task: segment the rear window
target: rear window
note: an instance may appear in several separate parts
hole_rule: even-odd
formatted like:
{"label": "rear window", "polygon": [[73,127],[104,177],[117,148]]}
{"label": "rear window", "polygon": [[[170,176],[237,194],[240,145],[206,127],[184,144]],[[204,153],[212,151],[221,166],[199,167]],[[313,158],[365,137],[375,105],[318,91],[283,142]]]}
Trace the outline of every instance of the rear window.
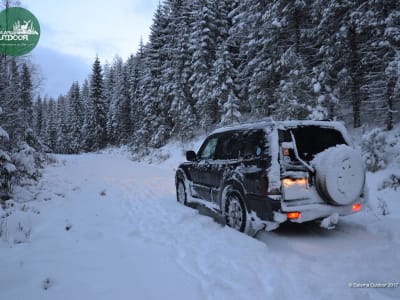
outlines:
{"label": "rear window", "polygon": [[263,130],[251,130],[243,133],[243,138],[242,145],[241,154],[244,159],[254,159],[252,158],[260,157],[264,150],[265,142],[265,134]]}
{"label": "rear window", "polygon": [[331,147],[342,144],[346,144],[345,140],[340,132],[332,128],[326,128],[315,126],[303,126],[295,128],[286,130],[280,132],[280,138],[281,142],[290,142],[291,138],[290,131],[293,133],[296,143],[297,148],[300,158],[306,161],[309,161],[313,159],[315,155]]}

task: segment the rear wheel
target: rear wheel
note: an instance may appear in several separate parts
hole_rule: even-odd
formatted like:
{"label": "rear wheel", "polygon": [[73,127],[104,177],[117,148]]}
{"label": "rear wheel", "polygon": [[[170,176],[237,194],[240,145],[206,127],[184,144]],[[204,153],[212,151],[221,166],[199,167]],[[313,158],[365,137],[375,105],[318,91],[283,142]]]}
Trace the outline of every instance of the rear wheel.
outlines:
{"label": "rear wheel", "polygon": [[227,198],[225,209],[225,214],[226,224],[231,227],[241,232],[245,232],[249,229],[248,222],[248,216],[247,211],[242,199],[239,195],[235,193],[230,193]]}
{"label": "rear wheel", "polygon": [[177,184],[177,201],[183,205],[187,205],[187,198],[186,191],[184,183],[180,180],[179,180]]}

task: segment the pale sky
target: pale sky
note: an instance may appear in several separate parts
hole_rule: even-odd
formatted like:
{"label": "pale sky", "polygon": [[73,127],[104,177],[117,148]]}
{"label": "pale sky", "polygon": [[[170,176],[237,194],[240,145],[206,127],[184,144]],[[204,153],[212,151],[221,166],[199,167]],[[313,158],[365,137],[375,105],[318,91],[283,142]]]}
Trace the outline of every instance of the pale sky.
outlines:
{"label": "pale sky", "polygon": [[116,54],[125,60],[131,54],[136,52],[141,38],[147,42],[153,15],[160,0],[66,0],[62,1],[46,0],[21,0],[21,6],[31,11],[39,21],[41,28],[41,34],[38,46],[31,53],[32,61],[38,65],[45,80],[41,93],[56,97],[60,94],[66,94],[73,80],[83,81],[89,73],[95,56],[98,55],[103,65],[106,61],[111,62]]}

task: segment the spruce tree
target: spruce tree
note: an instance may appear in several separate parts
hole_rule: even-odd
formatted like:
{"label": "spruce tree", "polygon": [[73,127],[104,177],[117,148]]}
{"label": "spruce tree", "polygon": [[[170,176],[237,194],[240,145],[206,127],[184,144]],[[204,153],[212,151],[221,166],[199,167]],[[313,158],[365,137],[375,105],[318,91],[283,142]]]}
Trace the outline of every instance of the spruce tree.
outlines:
{"label": "spruce tree", "polygon": [[82,137],[81,132],[84,120],[84,114],[79,83],[75,81],[72,85],[68,94],[68,144],[67,151],[70,153],[77,153],[81,150],[82,146]]}
{"label": "spruce tree", "polygon": [[36,101],[34,105],[34,112],[35,120],[34,122],[35,134],[40,137],[42,133],[43,125],[43,118],[44,120],[43,111],[43,105],[41,96],[39,95],[36,100]]}
{"label": "spruce tree", "polygon": [[22,109],[23,122],[24,132],[32,127],[33,118],[32,120],[33,114],[33,110],[32,89],[33,89],[31,76],[31,72],[28,67],[26,63],[23,63],[22,66],[20,82],[20,93]]}
{"label": "spruce tree", "polygon": [[46,116],[47,114],[47,120],[45,136],[45,143],[49,148],[50,150],[54,152],[58,152],[57,143],[58,126],[57,117],[57,107],[56,103],[54,99],[50,98],[48,102]]}
{"label": "spruce tree", "polygon": [[105,108],[106,106],[105,102],[104,89],[104,83],[101,64],[97,56],[93,65],[90,83],[90,94],[88,106],[88,110],[87,137],[86,136],[87,141],[86,148],[91,151],[100,149],[106,146],[107,142],[106,125],[106,112]]}
{"label": "spruce tree", "polygon": [[217,99],[211,97],[212,89],[212,84],[209,79],[212,73],[212,68],[216,52],[216,45],[218,34],[217,27],[216,12],[217,8],[215,2],[207,0],[202,0],[195,3],[193,8],[197,11],[197,15],[191,25],[190,48],[193,52],[191,66],[192,64],[192,75],[190,78],[191,88],[191,92],[195,102],[198,115],[201,116],[200,121],[200,127],[208,131],[219,119]]}

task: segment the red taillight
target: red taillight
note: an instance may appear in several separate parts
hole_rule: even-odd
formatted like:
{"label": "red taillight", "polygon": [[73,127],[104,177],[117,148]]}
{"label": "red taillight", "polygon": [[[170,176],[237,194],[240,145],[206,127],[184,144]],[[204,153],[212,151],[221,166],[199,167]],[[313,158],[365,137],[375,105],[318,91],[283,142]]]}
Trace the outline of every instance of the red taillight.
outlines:
{"label": "red taillight", "polygon": [[287,214],[287,219],[299,219],[301,217],[301,213],[299,212],[290,212],[288,213]]}
{"label": "red taillight", "polygon": [[283,148],[283,155],[286,156],[290,156],[290,153],[288,148]]}
{"label": "red taillight", "polygon": [[356,203],[352,205],[352,210],[353,212],[357,212],[361,210],[362,206],[362,204],[358,203]]}

